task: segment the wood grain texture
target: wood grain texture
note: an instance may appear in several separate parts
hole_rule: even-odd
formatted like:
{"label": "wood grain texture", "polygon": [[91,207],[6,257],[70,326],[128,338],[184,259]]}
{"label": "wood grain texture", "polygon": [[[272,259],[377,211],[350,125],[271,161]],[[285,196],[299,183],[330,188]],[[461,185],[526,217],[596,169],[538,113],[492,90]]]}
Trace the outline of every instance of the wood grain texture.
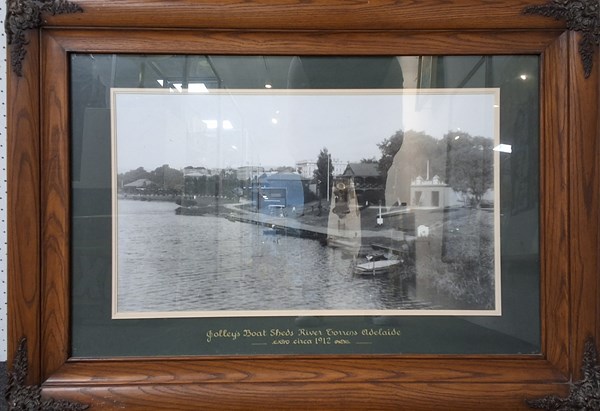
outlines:
{"label": "wood grain texture", "polygon": [[[597,297],[600,293],[600,223],[597,224],[597,233],[596,233],[598,241],[596,245],[596,262],[595,262],[597,269],[595,277],[596,294],[591,301],[595,302],[596,310],[595,316],[593,319],[595,322],[592,335],[595,336],[597,350],[598,348],[600,352],[600,298]],[[595,80],[596,89],[595,100],[595,104],[593,100],[590,110],[593,110],[595,105],[596,139],[600,138],[600,57],[596,53],[592,75]],[[600,153],[597,153],[596,158],[596,165],[600,160]],[[600,150],[600,145],[595,147]],[[590,121],[594,121],[593,115]],[[591,98],[594,98],[593,93]]]}
{"label": "wood grain texture", "polygon": [[597,255],[600,240],[598,230],[600,219],[600,129],[598,123],[598,114],[600,73],[598,69],[599,62],[598,53],[595,54],[594,69],[589,78],[584,78],[583,68],[578,51],[580,36],[575,33],[569,33],[569,45],[570,55],[568,59],[570,70],[569,89],[579,91],[569,95],[570,119],[569,129],[570,149],[570,194],[571,210],[570,230],[572,244],[570,250],[572,304],[571,302],[572,334],[572,369],[579,378],[586,337],[591,336],[599,343],[598,325],[596,315],[596,305],[600,295],[600,291],[597,287],[597,279],[600,273]]}
{"label": "wood grain texture", "polygon": [[[567,392],[571,373],[578,370],[585,334],[598,335],[599,238],[598,221],[600,195],[598,127],[598,61],[592,79],[584,80],[576,50],[576,36],[561,33],[564,24],[543,18],[519,15],[525,5],[545,2],[514,0],[332,0],[251,0],[171,0],[121,1],[79,0],[85,13],[46,18],[41,45],[36,37],[29,45],[23,80],[9,74],[9,283],[10,347],[13,351],[21,334],[29,337],[31,382],[43,383],[44,394],[91,404],[94,409],[371,409],[444,410],[526,409],[524,399]],[[542,326],[543,356],[360,356],[108,359],[86,360],[69,359],[69,189],[68,52],[102,52],[246,54],[289,55],[293,54],[408,55],[431,54],[537,54],[542,57],[541,180]]]}
{"label": "wood grain texture", "polygon": [[[537,357],[505,358],[477,357],[368,358],[364,357],[341,359],[332,357],[272,359],[176,359],[129,361],[72,361],[61,367],[67,359],[68,341],[68,223],[68,189],[69,185],[67,145],[67,57],[69,51],[100,51],[174,52],[173,43],[178,44],[177,52],[284,52],[303,53],[307,50],[329,53],[341,50],[356,54],[385,51],[390,54],[426,50],[432,54],[451,51],[458,54],[485,50],[507,54],[517,47],[522,51],[543,53],[551,45],[544,61],[549,70],[565,56],[564,39],[555,44],[556,31],[536,32],[530,37],[519,31],[498,35],[485,32],[467,33],[366,33],[362,32],[302,33],[213,32],[187,31],[168,34],[160,31],[89,31],[45,29],[43,61],[44,145],[43,169],[44,239],[43,361],[44,389],[46,393],[87,403],[95,403],[102,409],[125,406],[132,409],[170,408],[176,400],[178,409],[194,409],[199,401],[211,408],[253,409],[259,404],[277,408],[277,404],[292,409],[302,405],[308,406],[307,398],[326,408],[354,407],[359,410],[370,404],[382,409],[398,407],[398,401],[410,404],[411,410],[451,404],[462,409],[478,409],[483,405],[496,409],[514,409],[523,405],[523,398],[549,384],[544,393],[561,393],[567,386],[555,384],[568,381],[568,291],[562,271],[553,265],[565,266],[564,258],[559,257],[546,265],[544,277],[544,299],[550,302],[544,306],[544,343],[549,361]],[[568,203],[564,185],[568,159],[562,144],[549,136],[542,145],[548,156],[542,166],[548,189],[545,220],[544,247],[549,257],[565,245]],[[564,85],[566,72],[551,70],[553,74],[546,81],[551,90],[545,98],[544,111],[549,121],[544,127],[544,134],[564,129],[568,119],[561,115],[568,93]],[[424,398],[439,398],[438,404]],[[350,397],[350,402],[339,401]]]}
{"label": "wood grain texture", "polygon": [[133,50],[152,53],[174,53],[174,37],[177,40],[177,53],[216,54],[255,54],[284,55],[307,54],[313,55],[334,54],[357,55],[421,55],[425,49],[428,54],[482,55],[487,53],[500,54],[538,54],[553,42],[561,32],[552,30],[527,32],[517,30],[497,32],[483,31],[455,32],[447,31],[403,31],[385,32],[363,31],[338,31],[328,32],[300,31],[296,32],[282,31],[223,31],[217,30],[199,31],[181,30],[166,36],[164,30],[106,30],[98,31],[46,29],[65,50],[93,53],[98,52],[129,52]]}
{"label": "wood grain texture", "polygon": [[385,383],[373,384],[330,383],[322,384],[300,383],[263,384],[232,383],[228,384],[197,384],[184,387],[166,385],[76,387],[66,390],[44,389],[45,395],[54,396],[89,404],[92,409],[146,411],[150,409],[177,410],[321,410],[408,410],[412,411],[443,410],[479,411],[484,410],[527,410],[526,399],[544,396],[550,391],[563,395],[568,391],[567,386],[552,384],[493,384],[445,384],[425,383],[403,384]]}
{"label": "wood grain texture", "polygon": [[568,35],[565,33],[545,51],[542,63],[541,112],[541,139],[540,143],[541,183],[540,192],[541,198],[541,259],[542,287],[541,312],[546,313],[542,317],[542,327],[544,346],[544,352],[549,360],[567,376],[570,371],[569,357],[570,351],[569,328],[571,323],[570,300],[570,280],[571,270],[569,253],[565,252],[571,245],[569,231],[570,214],[569,191],[569,147],[572,142],[568,131],[569,119],[568,107],[569,99],[569,66],[559,63],[567,61],[569,52]]}
{"label": "wood grain texture", "polygon": [[43,148],[41,165],[42,171],[41,188],[42,210],[42,257],[43,261],[42,272],[42,301],[41,326],[42,374],[43,380],[62,365],[68,357],[69,323],[69,277],[70,257],[69,244],[70,194],[68,114],[69,108],[67,59],[57,59],[53,56],[64,55],[64,49],[49,36],[43,36],[42,73],[42,96],[41,103],[43,108],[41,137]]}
{"label": "wood grain texture", "polygon": [[45,24],[50,26],[107,27],[162,27],[227,29],[308,30],[331,30],[352,28],[356,30],[431,29],[439,30],[450,29],[474,29],[563,28],[565,24],[540,17],[525,16],[520,12],[528,5],[546,3],[539,0],[381,0],[168,0],[123,0],[108,2],[101,0],[78,0],[85,13],[59,16],[47,16]]}
{"label": "wood grain texture", "polygon": [[67,386],[72,385],[80,386],[127,385],[156,385],[160,384],[171,385],[233,383],[348,383],[413,383],[425,381],[440,383],[542,383],[550,381],[567,381],[564,376],[545,360],[531,356],[511,357],[506,356],[455,357],[441,356],[416,358],[396,356],[381,356],[342,358],[325,356],[302,358],[291,356],[283,356],[272,358],[255,357],[246,359],[230,358],[145,359],[102,361],[81,360],[68,362],[45,382],[45,387]]}
{"label": "wood grain texture", "polygon": [[[544,242],[550,261],[546,266],[544,289],[549,303],[545,305],[545,344],[549,361],[538,357],[424,357],[338,358],[327,356],[316,358],[227,358],[95,361],[68,361],[61,369],[55,370],[66,358],[62,351],[51,353],[44,368],[48,377],[43,387],[47,394],[93,404],[102,409],[125,406],[130,409],[169,408],[175,403],[178,409],[194,409],[200,403],[209,408],[253,409],[260,405],[271,408],[348,408],[361,409],[375,404],[378,409],[395,409],[399,403],[410,404],[411,410],[451,404],[458,409],[480,409],[481,405],[494,409],[519,409],[528,395],[564,392],[568,378],[568,287],[564,286],[568,279],[557,266],[565,268],[567,259],[555,252],[564,246],[567,235],[568,193],[564,184],[567,178],[568,160],[562,141],[547,136],[542,145],[547,152],[542,170],[547,184]],[[45,99],[51,106],[44,127],[50,134],[63,135],[66,115],[55,100],[66,99],[64,93],[66,78],[60,74],[65,65],[68,51],[108,52],[134,50],[140,52],[173,51],[173,40],[178,44],[177,52],[216,52],[230,50],[241,53],[286,51],[300,53],[317,48],[324,53],[339,51],[361,54],[374,49],[396,53],[429,50],[463,53],[466,49],[480,51],[487,43],[495,53],[509,53],[518,44],[519,50],[542,53],[551,45],[544,62],[552,74],[545,81],[550,91],[545,97],[548,122],[542,127],[548,135],[565,128],[567,121],[563,108],[568,96],[566,84],[567,72],[549,69],[566,57],[565,40],[556,41],[557,31],[537,32],[525,41],[523,32],[505,33],[501,36],[485,33],[388,33],[383,48],[379,32],[299,33],[296,38],[288,33],[209,32],[187,31],[168,34],[158,31],[104,31],[100,33],[77,30],[50,29],[45,31],[45,61],[54,63],[46,65],[44,79],[59,79],[44,88]],[[64,273],[69,267],[59,258],[55,267],[62,275],[49,270],[45,284],[56,284],[57,293],[44,294],[57,301],[45,305],[49,311],[45,315],[49,330],[60,336],[53,340],[60,347],[66,347],[66,336],[57,319],[64,317],[64,301],[68,300],[68,287],[60,295],[60,285],[65,283]],[[59,153],[65,149],[59,137],[49,141],[60,150],[49,157],[47,166],[67,155]],[[65,193],[55,199],[52,207],[63,219]],[[68,175],[52,170],[64,182],[51,186],[59,195],[68,183]],[[59,238],[66,225],[62,221],[53,231]],[[477,46],[464,46],[464,36],[469,36]],[[51,253],[68,253],[68,248],[52,248]],[[479,385],[481,392],[470,392],[474,384]],[[437,402],[424,399],[433,397],[441,399]],[[497,39],[512,39],[508,44]],[[351,397],[351,402],[339,401]],[[447,403],[446,396],[454,397]]]}
{"label": "wood grain texture", "polygon": [[[39,324],[40,316],[40,231],[40,199],[39,186],[40,176],[39,161],[40,153],[39,130],[39,43],[35,33],[31,33],[28,47],[29,53],[25,56],[23,77],[9,75],[7,85],[7,157],[8,199],[7,203],[8,249],[8,358],[10,362],[13,358],[20,339],[26,337],[28,341],[28,356],[30,361],[29,382],[40,381],[40,347]],[[8,67],[10,67],[10,52],[9,56]]]}

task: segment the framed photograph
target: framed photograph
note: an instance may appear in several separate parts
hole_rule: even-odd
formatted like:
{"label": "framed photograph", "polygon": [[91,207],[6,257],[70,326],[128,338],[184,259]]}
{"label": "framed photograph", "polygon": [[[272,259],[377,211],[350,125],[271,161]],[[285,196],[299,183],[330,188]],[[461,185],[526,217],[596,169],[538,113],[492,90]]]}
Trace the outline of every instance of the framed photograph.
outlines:
{"label": "framed photograph", "polygon": [[266,89],[260,90],[206,89],[190,92],[186,89],[112,89],[112,95],[113,297],[113,318],[237,316],[446,315],[501,315],[500,243],[499,168],[500,150],[509,151],[508,145],[500,146],[499,89]]}
{"label": "framed photograph", "polygon": [[15,2],[7,17],[12,50],[9,77],[9,353],[26,358],[30,370],[24,384],[39,386],[44,398],[88,405],[93,409],[438,409],[527,409],[529,400],[569,394],[569,381],[580,380],[585,343],[597,337],[599,170],[597,56],[586,54],[582,33],[565,30],[565,22],[532,15],[538,9],[520,0],[502,0],[491,5],[476,1],[427,1],[416,4],[312,2],[290,6],[280,2],[117,2],[84,1],[39,4],[45,22],[32,30],[11,32],[11,20],[27,13]]}

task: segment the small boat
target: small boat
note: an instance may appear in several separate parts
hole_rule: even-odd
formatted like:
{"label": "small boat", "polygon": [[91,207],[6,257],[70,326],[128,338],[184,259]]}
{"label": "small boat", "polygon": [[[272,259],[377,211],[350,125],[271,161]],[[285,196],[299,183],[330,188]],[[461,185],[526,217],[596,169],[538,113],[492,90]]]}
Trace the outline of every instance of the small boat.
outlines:
{"label": "small boat", "polygon": [[373,261],[356,265],[354,268],[354,273],[361,275],[373,275],[386,274],[393,270],[401,264],[401,260],[380,260],[378,261]]}
{"label": "small boat", "polygon": [[206,208],[201,208],[197,206],[185,207],[182,206],[175,209],[175,214],[177,215],[194,216],[201,216],[206,214],[207,212]]}

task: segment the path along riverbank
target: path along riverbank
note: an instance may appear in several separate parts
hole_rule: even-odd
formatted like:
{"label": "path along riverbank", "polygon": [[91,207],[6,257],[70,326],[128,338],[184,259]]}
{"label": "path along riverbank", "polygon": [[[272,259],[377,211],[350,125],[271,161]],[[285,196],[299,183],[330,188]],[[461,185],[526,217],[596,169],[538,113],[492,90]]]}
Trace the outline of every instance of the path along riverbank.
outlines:
{"label": "path along riverbank", "polygon": [[[279,234],[317,240],[325,244],[332,233],[329,227],[330,212],[327,206],[318,209],[318,203],[305,205],[303,214],[270,215],[258,212],[252,208],[250,202],[238,199],[211,196],[207,197],[185,198],[168,195],[127,195],[119,198],[143,201],[160,201],[173,202],[181,206],[175,210],[177,214],[189,216],[200,216],[207,214],[223,217],[231,221],[259,225],[273,231],[274,234]],[[359,244],[357,252],[362,253],[370,251],[373,247],[384,250],[408,253],[407,247],[414,241],[414,237],[402,231],[385,224],[381,225],[376,224],[378,209],[370,207],[361,210],[361,228],[358,234]],[[355,240],[355,233],[346,233],[349,240]],[[341,233],[336,230],[335,235],[339,237]]]}

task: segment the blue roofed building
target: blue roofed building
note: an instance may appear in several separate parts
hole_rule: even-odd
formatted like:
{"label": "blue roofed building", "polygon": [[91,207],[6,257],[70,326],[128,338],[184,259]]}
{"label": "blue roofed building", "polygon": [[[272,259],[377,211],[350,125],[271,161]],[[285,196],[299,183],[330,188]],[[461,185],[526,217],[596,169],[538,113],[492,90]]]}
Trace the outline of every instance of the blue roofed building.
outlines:
{"label": "blue roofed building", "polygon": [[261,175],[258,180],[258,187],[253,194],[253,201],[259,212],[276,215],[299,215],[303,213],[305,199],[304,192],[309,180],[303,179],[300,174],[295,173],[281,172],[283,173],[265,174]]}

